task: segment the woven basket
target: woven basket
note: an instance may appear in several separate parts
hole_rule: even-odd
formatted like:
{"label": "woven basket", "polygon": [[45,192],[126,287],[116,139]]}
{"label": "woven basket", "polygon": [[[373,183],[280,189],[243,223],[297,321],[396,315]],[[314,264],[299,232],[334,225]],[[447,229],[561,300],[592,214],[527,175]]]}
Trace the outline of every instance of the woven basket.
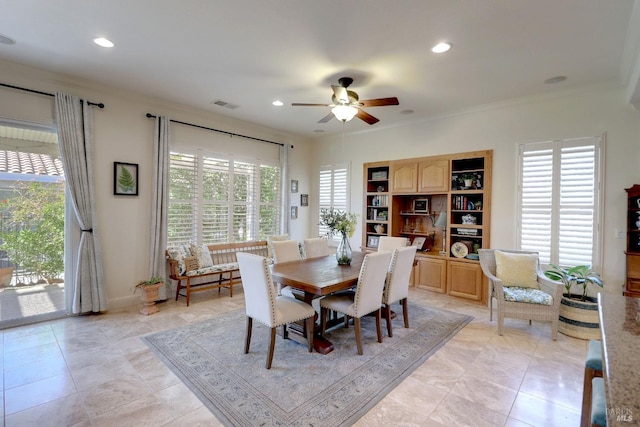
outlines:
{"label": "woven basket", "polygon": [[586,301],[579,300],[580,296],[573,294],[571,295],[577,299],[569,298],[563,296],[560,308],[560,314],[558,331],[565,335],[584,340],[597,339],[601,339],[601,334],[599,324],[598,310],[596,298],[588,297]]}

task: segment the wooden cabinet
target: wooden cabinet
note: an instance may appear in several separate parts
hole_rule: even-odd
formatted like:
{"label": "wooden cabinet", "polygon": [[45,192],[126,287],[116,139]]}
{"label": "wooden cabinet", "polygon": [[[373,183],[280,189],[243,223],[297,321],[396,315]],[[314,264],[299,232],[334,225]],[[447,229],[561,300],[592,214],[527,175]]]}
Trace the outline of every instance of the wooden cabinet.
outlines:
{"label": "wooden cabinet", "polygon": [[377,162],[364,164],[364,195],[365,203],[363,215],[363,242],[362,247],[368,249],[373,250],[377,249],[379,237],[389,235],[390,231],[390,208],[389,179],[389,162]]}
{"label": "wooden cabinet", "polygon": [[461,261],[449,261],[447,269],[447,283],[448,293],[451,295],[479,301],[483,300],[484,295],[483,276],[480,265],[477,263]]}
{"label": "wooden cabinet", "polygon": [[626,260],[626,278],[624,296],[640,297],[640,185],[635,184],[633,187],[626,189],[627,195],[627,231]]}
{"label": "wooden cabinet", "polygon": [[447,271],[446,264],[446,260],[442,259],[423,257],[418,256],[414,274],[414,282],[415,286],[421,288],[441,293],[446,293],[446,275]]}
{"label": "wooden cabinet", "polygon": [[391,162],[391,193],[417,193],[418,166],[418,162],[414,160],[408,161],[395,161]]}
{"label": "wooden cabinet", "polygon": [[443,159],[423,160],[418,163],[418,192],[421,193],[446,192],[449,188],[449,159]]}
{"label": "wooden cabinet", "polygon": [[[377,246],[376,240],[381,233],[377,233],[374,226],[379,222],[375,214],[381,210],[373,201],[376,195],[386,196],[384,208],[388,220],[383,222],[387,227],[382,234],[407,237],[413,244],[420,245],[420,251],[416,254],[417,263],[413,277],[413,284],[418,287],[473,300],[487,302],[486,292],[487,284],[479,265],[477,249],[490,247],[492,150],[479,151],[365,164],[365,222],[363,228],[363,248],[374,250]],[[373,182],[372,171],[387,169],[389,178],[379,195],[373,189],[379,182]],[[638,240],[638,254],[640,262],[640,240]]]}

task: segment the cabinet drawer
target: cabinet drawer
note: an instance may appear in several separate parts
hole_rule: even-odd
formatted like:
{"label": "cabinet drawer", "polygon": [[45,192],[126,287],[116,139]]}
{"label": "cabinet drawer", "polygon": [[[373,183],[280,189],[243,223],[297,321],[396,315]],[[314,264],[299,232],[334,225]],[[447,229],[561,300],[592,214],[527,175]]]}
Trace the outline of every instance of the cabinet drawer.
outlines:
{"label": "cabinet drawer", "polygon": [[640,256],[636,255],[627,255],[627,277],[636,279],[640,279]]}

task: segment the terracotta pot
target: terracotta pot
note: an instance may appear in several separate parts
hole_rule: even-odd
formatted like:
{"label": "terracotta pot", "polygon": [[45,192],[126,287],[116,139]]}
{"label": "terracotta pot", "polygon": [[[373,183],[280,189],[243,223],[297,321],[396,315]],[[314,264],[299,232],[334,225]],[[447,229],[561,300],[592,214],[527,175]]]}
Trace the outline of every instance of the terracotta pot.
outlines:
{"label": "terracotta pot", "polygon": [[155,304],[155,302],[159,297],[159,288],[165,284],[161,282],[156,284],[140,286],[142,293],[141,298],[142,304],[140,308],[140,313],[144,315],[148,315],[153,314],[159,311],[159,310]]}
{"label": "terracotta pot", "polygon": [[0,268],[0,287],[2,287],[9,286],[11,282],[14,269],[14,267],[8,267],[4,268]]}
{"label": "terracotta pot", "polygon": [[571,299],[563,295],[560,308],[560,314],[558,331],[565,335],[584,340],[594,339],[601,340],[597,302],[595,298],[587,296],[586,301],[582,301],[581,295],[571,294]]}

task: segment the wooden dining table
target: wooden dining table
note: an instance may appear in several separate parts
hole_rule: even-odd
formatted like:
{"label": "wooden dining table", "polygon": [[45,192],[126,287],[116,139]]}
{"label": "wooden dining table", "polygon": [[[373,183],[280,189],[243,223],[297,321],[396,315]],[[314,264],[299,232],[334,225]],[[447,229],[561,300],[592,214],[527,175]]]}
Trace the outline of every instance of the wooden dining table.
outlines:
{"label": "wooden dining table", "polygon": [[607,417],[607,424],[625,426],[640,425],[640,299],[614,294],[599,292],[598,297],[598,307],[602,337],[603,355],[603,375],[605,382]]}
{"label": "wooden dining table", "polygon": [[[352,288],[356,285],[362,263],[366,254],[362,252],[353,252],[353,258],[350,265],[338,265],[334,254],[322,257],[305,259],[271,265],[271,269],[273,281],[284,286],[289,286],[300,291],[299,298],[309,304],[316,298]],[[320,335],[318,322],[316,322],[316,332],[314,336],[314,349],[318,352],[324,354],[330,353],[333,349],[332,343]],[[307,341],[301,325],[299,329],[295,327],[291,328],[296,341]]]}

